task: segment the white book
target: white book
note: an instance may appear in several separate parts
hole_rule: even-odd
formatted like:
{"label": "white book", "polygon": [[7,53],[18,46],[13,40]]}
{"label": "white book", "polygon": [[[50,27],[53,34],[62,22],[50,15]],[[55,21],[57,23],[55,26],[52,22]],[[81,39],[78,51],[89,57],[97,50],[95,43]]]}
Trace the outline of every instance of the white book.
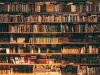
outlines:
{"label": "white book", "polygon": [[89,45],[89,53],[92,53],[92,45]]}
{"label": "white book", "polygon": [[9,48],[6,48],[6,53],[9,53]]}

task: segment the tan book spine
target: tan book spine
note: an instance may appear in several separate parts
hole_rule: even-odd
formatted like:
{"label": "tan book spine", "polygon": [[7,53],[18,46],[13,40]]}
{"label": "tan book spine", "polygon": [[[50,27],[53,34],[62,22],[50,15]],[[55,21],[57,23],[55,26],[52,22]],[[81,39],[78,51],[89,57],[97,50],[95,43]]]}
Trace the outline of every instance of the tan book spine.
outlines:
{"label": "tan book spine", "polygon": [[98,48],[96,48],[96,53],[98,53]]}

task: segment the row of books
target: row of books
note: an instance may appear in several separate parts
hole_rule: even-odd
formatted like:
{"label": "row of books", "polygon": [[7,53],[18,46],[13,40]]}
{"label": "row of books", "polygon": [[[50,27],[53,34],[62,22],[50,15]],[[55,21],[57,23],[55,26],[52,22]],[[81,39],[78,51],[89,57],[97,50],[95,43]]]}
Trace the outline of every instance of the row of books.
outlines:
{"label": "row of books", "polygon": [[9,32],[56,32],[60,30],[60,28],[59,30],[57,25],[39,25],[33,24],[29,25],[23,24],[18,25],[20,24],[15,24],[14,26],[10,24],[9,27]]}
{"label": "row of books", "polygon": [[95,66],[86,66],[74,65],[76,66],[70,65],[62,65],[61,67],[61,71],[62,73],[73,74],[80,74],[78,75],[87,74],[100,74],[100,67],[98,66],[99,67]]}
{"label": "row of books", "polygon": [[47,66],[40,65],[36,65],[38,66],[33,66],[33,73],[38,74],[39,73],[43,74],[41,73],[48,74],[61,74],[61,70],[60,65],[50,65],[52,66],[45,65]]}
{"label": "row of books", "polygon": [[93,45],[89,45],[89,47],[87,49],[86,46],[82,47],[73,47],[67,46],[63,47],[62,51],[63,49],[63,53],[75,53],[73,54],[77,53],[75,54],[80,53],[100,53],[99,50],[100,52],[100,47],[96,47],[95,45],[91,46]]}
{"label": "row of books", "polygon": [[50,65],[52,66],[44,65],[37,65],[33,66],[29,65],[22,65],[18,66],[20,65],[14,66],[9,66],[3,65],[1,66],[0,64],[0,74],[8,74],[21,73],[27,73],[40,74],[40,73],[43,74],[51,74],[56,73],[57,74],[61,74],[60,65]]}
{"label": "row of books", "polygon": [[0,32],[8,32],[9,28],[8,30],[8,25],[0,25]]}
{"label": "row of books", "polygon": [[76,63],[81,64],[99,64],[100,62],[100,55],[63,55],[62,59],[62,63],[67,64],[78,64]]}
{"label": "row of books", "polygon": [[30,16],[26,15],[14,15],[4,14],[0,14],[0,22],[99,22],[100,20],[100,15],[95,15],[87,16],[87,17],[83,15],[80,16],[79,14],[69,14],[57,15],[51,14],[53,15],[28,15]]}
{"label": "row of books", "polygon": [[39,64],[50,64],[57,63],[55,64],[60,63],[61,63],[61,59],[60,55],[49,55],[51,56],[47,55],[36,55],[38,56],[34,55],[20,55],[16,56],[7,56],[9,57],[5,56],[0,57],[0,63],[7,63],[20,64],[36,64],[34,63]]}
{"label": "row of books", "polygon": [[[52,4],[52,2],[34,2],[36,3],[30,2],[26,2],[28,3],[22,2],[6,2],[4,3],[0,3],[0,8],[2,8],[1,13],[2,11],[11,12],[76,12],[76,5],[68,5],[62,2],[63,3],[60,3],[56,2],[56,4]],[[66,10],[63,9],[67,8],[66,9]],[[55,3],[54,1],[53,3]]]}
{"label": "row of books", "polygon": [[58,51],[55,47],[54,49],[52,48],[48,49],[50,48],[45,48],[41,46],[40,46],[37,48],[31,47],[33,46],[28,46],[24,47],[23,45],[22,47],[20,46],[21,47],[16,46],[18,47],[14,46],[11,48],[0,48],[0,53],[60,53],[62,50],[62,53],[75,53],[73,54],[77,53],[75,54],[80,53],[100,53],[100,47],[96,47],[95,45],[89,45],[86,49],[86,46],[80,47],[79,47],[71,46],[73,47],[69,46],[63,46],[63,48],[62,49],[58,49]]}
{"label": "row of books", "polygon": [[0,59],[0,63],[12,63],[17,64],[21,63],[26,64],[24,63],[29,64],[33,64],[36,60],[36,56],[28,55],[20,55],[20,57],[15,56],[17,57],[1,57]]}
{"label": "row of books", "polygon": [[[45,45],[14,45],[10,47],[9,45],[8,47],[7,46],[2,46],[0,47],[0,53],[8,53],[9,54],[9,53],[60,53],[61,52],[61,49],[56,47],[56,45],[53,45],[53,47],[51,47],[49,46],[49,49],[48,46]],[[7,47],[7,48],[6,48]]]}
{"label": "row of books", "polygon": [[77,71],[78,69],[78,74],[100,74],[100,67],[90,66],[78,66]]}
{"label": "row of books", "polygon": [[40,37],[42,38],[38,37],[40,38],[36,37],[38,38],[33,37],[29,39],[29,43],[59,43],[59,39],[57,37],[49,38],[44,38]]}
{"label": "row of books", "polygon": [[[48,35],[48,37],[46,36],[47,37],[38,36],[24,37],[17,37],[13,36],[12,38],[12,35],[9,39],[8,37],[10,37],[6,35],[6,37],[2,36],[1,36],[0,40],[1,44],[2,42],[6,42],[7,44],[7,42],[12,43],[64,43],[68,42],[66,43],[71,42],[100,42],[100,35],[88,35],[88,38],[87,35],[80,34],[78,35],[72,34],[68,34],[65,36],[66,35],[60,36],[55,36],[51,37],[51,35]],[[83,39],[80,39],[81,38]]]}
{"label": "row of books", "polygon": [[67,74],[77,74],[77,65],[73,66],[74,65],[62,65],[61,68],[61,72]]}
{"label": "row of books", "polygon": [[27,64],[55,64],[53,63],[57,64],[59,63],[66,64],[80,64],[78,63],[83,64],[100,64],[100,55],[62,55],[62,58],[61,55],[46,55],[48,56],[44,55],[37,55],[39,56],[33,55],[21,55],[19,56],[12,56],[4,57],[0,57],[0,63],[7,63],[20,64],[24,64],[22,65]]}
{"label": "row of books", "polygon": [[11,24],[7,25],[0,25],[0,32],[100,32],[100,24],[90,24],[92,25],[86,24],[85,25],[83,24],[71,25],[67,24],[63,25],[62,24],[58,26],[56,25],[43,25],[29,24],[16,24],[14,25]]}
{"label": "row of books", "polygon": [[100,42],[100,35],[95,35],[97,36],[93,35],[88,35],[88,42]]}
{"label": "row of books", "polygon": [[100,12],[100,3],[98,2],[94,3],[92,2],[87,2],[86,11],[89,12]]}
{"label": "row of books", "polygon": [[97,3],[95,3],[87,1],[85,2],[87,3],[83,2],[78,2],[78,4],[76,4],[73,2],[66,3],[62,2],[58,2],[54,1],[55,2],[50,1],[52,2],[33,2],[35,3],[31,2],[8,2],[2,3],[4,2],[0,3],[0,8],[2,9],[1,12],[3,11],[10,12],[87,12],[85,11],[90,12],[99,12],[100,10],[100,6],[99,8],[100,3],[95,2]]}
{"label": "row of books", "polygon": [[24,65],[16,66],[7,66],[4,65],[0,66],[0,74],[6,74],[21,73],[27,73],[40,74],[40,73],[43,74],[59,74],[63,73],[72,74],[100,74],[100,67],[98,66],[99,67],[95,66],[86,66],[74,65],[76,66],[70,65],[61,65],[63,66],[57,65],[52,65],[50,66],[46,65],[42,66],[44,65],[38,65],[34,66],[28,65],[29,66],[26,65],[22,66]]}
{"label": "row of books", "polygon": [[[55,36],[51,37],[51,35],[48,35],[48,37],[46,36],[47,37],[38,36],[24,37],[19,37],[11,36],[12,37],[8,38],[9,37],[7,34],[5,38],[5,34],[4,36],[1,36],[0,41],[0,42],[4,42],[17,43],[15,42],[20,43],[59,43],[66,42],[64,43],[69,42],[100,42],[100,35],[99,34],[95,35],[88,35],[88,38],[87,35],[82,36],[84,35],[82,34],[77,35],[73,34],[67,34],[65,37],[65,35],[58,37],[60,36]],[[80,39],[81,38],[83,39]]]}
{"label": "row of books", "polygon": [[0,65],[0,74],[10,74],[10,65]]}
{"label": "row of books", "polygon": [[99,32],[99,28],[100,30],[99,25],[100,24],[95,24],[87,25],[89,24],[81,25],[83,24],[76,25],[72,25],[64,24],[66,25],[61,25],[61,32]]}
{"label": "row of books", "polygon": [[[19,24],[15,24],[13,27],[13,25],[9,25],[9,30],[8,28],[9,32],[60,32],[58,31],[65,32],[99,32],[100,30],[100,25],[99,24],[95,24],[87,25],[89,24],[81,25],[83,24],[75,25],[69,25],[67,24],[59,26],[55,25],[37,25],[33,24],[29,25],[20,24],[19,26]],[[1,30],[5,32],[7,30],[3,29]],[[2,26],[3,28],[5,27],[3,26]]]}

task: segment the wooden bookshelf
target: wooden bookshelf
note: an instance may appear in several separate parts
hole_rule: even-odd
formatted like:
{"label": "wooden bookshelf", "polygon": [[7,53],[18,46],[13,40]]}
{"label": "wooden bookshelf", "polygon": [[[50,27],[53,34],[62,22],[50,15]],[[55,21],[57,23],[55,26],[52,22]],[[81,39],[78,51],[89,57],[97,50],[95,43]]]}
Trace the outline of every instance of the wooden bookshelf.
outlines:
{"label": "wooden bookshelf", "polygon": [[[95,56],[100,55],[98,44],[99,46],[100,42],[100,41],[97,42],[88,42],[88,41],[89,37],[87,40],[88,35],[99,35],[95,37],[100,38],[99,33],[100,35],[100,31],[99,28],[98,30],[96,25],[100,24],[100,17],[96,17],[100,14],[100,7],[97,6],[97,7],[94,5],[92,6],[95,6],[95,9],[98,7],[99,8],[98,10],[91,9],[92,5],[89,9],[89,6],[87,6],[87,3],[90,4],[88,3],[92,4],[93,3],[86,1],[88,0],[55,0],[59,2],[55,3],[54,0],[47,0],[49,1],[53,1],[52,9],[54,10],[51,13],[50,10],[51,8],[48,10],[46,3],[45,4],[45,6],[41,7],[42,8],[38,7],[36,2],[46,2],[48,1],[46,0],[29,0],[29,3],[28,0],[17,0],[17,2],[12,0],[0,0],[0,2],[4,2],[5,7],[3,11],[5,12],[0,12],[1,15],[0,16],[1,32],[0,31],[1,36],[0,40],[5,42],[2,42],[0,43],[2,48],[0,50],[0,56],[6,56],[6,59],[5,57],[0,59],[0,62],[8,62],[12,60],[16,62],[17,63],[16,61],[20,62],[25,61],[30,62],[35,64],[21,63],[17,64],[11,63],[0,63],[0,65],[8,65],[13,66],[24,65],[22,66],[28,65],[32,65],[30,66],[36,65],[35,67],[38,65],[45,65],[43,66],[50,65],[59,65],[60,67],[64,65],[68,66],[69,65],[75,66],[79,65],[85,66],[88,68],[87,66],[100,66],[100,64],[96,63],[96,64],[91,64],[91,60],[92,60],[92,63],[96,61],[93,60],[99,60],[100,56],[96,57]],[[88,63],[80,63],[80,61],[77,62],[79,63],[61,63],[61,61],[62,60],[66,61],[63,56],[67,56],[65,55],[71,56],[77,55],[75,59],[77,59],[79,55],[84,57],[84,58],[81,59],[92,58],[91,56],[94,56],[95,58],[96,59],[88,59],[89,62],[90,60],[90,64]],[[15,36],[18,37],[18,42],[20,38],[19,35],[22,37],[23,37],[21,42],[24,40],[26,42],[26,41],[33,42],[43,40],[43,41],[40,42],[47,41],[44,37],[42,40],[42,36],[48,37],[48,35],[46,34],[50,34],[50,39],[48,38],[48,42],[54,41],[55,43],[20,43],[15,42]],[[25,73],[21,72],[23,73],[18,73],[8,74],[6,75],[49,75],[55,75],[53,74],[41,74]],[[52,47],[57,49],[59,51],[56,52],[60,52],[59,50],[61,50],[61,52],[61,53],[41,53],[39,52],[46,52],[45,50],[50,51],[52,50]],[[61,72],[63,74],[54,74],[56,75],[78,75],[80,74],[75,74],[72,72],[73,74],[66,73],[64,74]],[[72,38],[73,36],[74,41],[80,41],[80,38],[82,42],[68,42],[73,40],[69,40],[71,36]],[[3,34],[7,34],[8,36],[7,38],[3,38],[2,35]],[[96,2],[100,1],[100,0],[90,0],[88,1]],[[52,63],[50,64],[37,64],[40,63],[46,63],[44,62]],[[6,47],[5,48],[3,53],[2,49],[5,47],[2,46],[8,46]],[[37,37],[41,37],[41,39],[39,38],[34,38],[34,36],[33,35],[34,35]],[[96,41],[94,36],[92,40],[92,41]],[[46,49],[42,49],[45,51],[40,51],[42,47]],[[74,3],[71,5],[67,3],[72,2]],[[34,49],[37,52],[38,49],[38,53],[33,52]],[[22,6],[18,6],[17,8],[17,3],[18,5],[22,4]],[[98,11],[96,12],[87,12],[89,11]],[[56,39],[51,37],[60,37]],[[7,41],[12,41],[12,40],[16,43],[10,42]],[[21,53],[19,53],[19,50],[23,50],[22,51]],[[54,61],[47,60],[45,59],[51,59]],[[21,44],[25,45],[22,48]],[[26,6],[26,5],[29,5],[27,9]],[[31,35],[29,37],[28,35],[29,34],[33,34]],[[56,43],[56,41],[58,42],[59,41],[61,43]],[[88,74],[81,74],[84,75],[90,75]],[[60,62],[60,63],[53,63],[55,62]],[[2,21],[5,19],[6,22]],[[8,25],[4,27],[3,26],[3,25]],[[36,26],[34,25],[38,25],[41,27]],[[74,38],[75,34],[77,37]],[[72,52],[67,52],[65,51],[70,51],[69,50]],[[27,38],[23,38],[26,36],[27,36]],[[11,39],[6,39],[9,37]],[[72,49],[68,49],[71,47],[72,47]],[[74,51],[74,50],[77,52],[76,54]],[[23,58],[16,57],[19,56]],[[90,56],[91,57],[85,57],[86,56]],[[73,9],[75,7],[76,8],[75,10]],[[56,31],[57,32],[52,32],[52,31]],[[57,48],[56,47],[56,46],[60,46]],[[5,3],[7,2],[9,3],[7,4]],[[63,8],[62,6],[63,4],[64,6]],[[12,8],[8,8],[11,6]],[[21,45],[21,49],[19,48]],[[8,52],[7,54],[7,50],[9,50]],[[13,3],[10,3],[8,2],[12,2]],[[22,53],[24,52],[26,52],[27,53]],[[74,58],[69,57],[72,59]],[[78,7],[76,6],[77,4],[78,6]],[[81,34],[82,37],[80,37]],[[70,46],[70,47],[68,46],[69,44]],[[11,58],[9,57],[10,55],[11,57]],[[51,2],[50,5],[52,4]],[[71,6],[66,6],[69,5]],[[58,8],[59,5],[59,10]],[[72,9],[74,10],[70,10],[71,9]],[[22,12],[17,12],[20,11]],[[17,21],[19,22],[14,22]],[[56,26],[53,25],[55,24]],[[46,25],[48,26],[43,26]],[[53,26],[55,27],[50,27]],[[5,28],[4,30],[2,29]],[[66,38],[61,38],[64,37]],[[91,39],[89,40],[90,41],[91,41]],[[97,46],[92,46],[95,45]],[[73,8],[72,7],[73,4]],[[85,11],[84,9],[85,7]],[[9,23],[8,21],[9,19]],[[39,29],[39,33],[38,31]],[[5,75],[6,74],[2,74]]]}

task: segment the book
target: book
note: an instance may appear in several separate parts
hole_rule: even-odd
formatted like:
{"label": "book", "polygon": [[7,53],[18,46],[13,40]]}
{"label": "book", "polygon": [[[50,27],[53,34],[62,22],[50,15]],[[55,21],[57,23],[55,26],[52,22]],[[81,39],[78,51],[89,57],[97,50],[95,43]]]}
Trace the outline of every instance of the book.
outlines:
{"label": "book", "polygon": [[17,37],[17,43],[24,43],[25,41],[25,37]]}

